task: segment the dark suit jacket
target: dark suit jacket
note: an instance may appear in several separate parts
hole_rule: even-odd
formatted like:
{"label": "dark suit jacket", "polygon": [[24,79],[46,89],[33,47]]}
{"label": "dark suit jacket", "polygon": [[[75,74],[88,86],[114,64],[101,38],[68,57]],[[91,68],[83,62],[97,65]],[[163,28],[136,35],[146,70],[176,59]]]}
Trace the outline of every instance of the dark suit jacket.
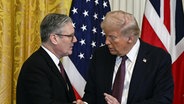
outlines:
{"label": "dark suit jacket", "polygon": [[[128,97],[127,104],[170,104],[172,103],[173,95],[173,81],[171,71],[171,58],[169,54],[162,50],[162,49],[151,46],[147,44],[142,41],[140,41],[140,46],[136,62],[134,68],[130,85]],[[93,56],[89,70],[89,76],[87,80],[87,84],[85,90],[85,95],[83,96],[83,100],[88,102],[90,104],[106,104],[103,93],[107,93],[111,94],[111,90],[113,73],[115,64],[116,56],[110,54],[110,53],[107,46],[99,48],[95,51]],[[148,60],[145,62],[142,60],[144,59]]]}
{"label": "dark suit jacket", "polygon": [[70,90],[67,90],[67,87],[58,69],[51,58],[50,57],[43,48],[40,47],[40,48],[27,59],[23,65],[20,72],[17,85],[17,90],[16,95],[17,93],[17,100],[16,98],[17,104],[65,104],[72,103],[75,99],[74,93],[70,83],[69,84]]}

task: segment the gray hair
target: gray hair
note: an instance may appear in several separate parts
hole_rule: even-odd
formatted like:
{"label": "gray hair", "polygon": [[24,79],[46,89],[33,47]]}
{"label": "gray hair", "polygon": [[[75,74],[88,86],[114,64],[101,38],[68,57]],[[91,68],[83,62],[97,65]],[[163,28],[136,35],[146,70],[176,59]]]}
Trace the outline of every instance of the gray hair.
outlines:
{"label": "gray hair", "polygon": [[60,32],[62,33],[63,29],[62,31],[62,28],[66,23],[71,22],[72,22],[72,19],[68,16],[64,14],[51,13],[47,15],[46,15],[42,21],[40,26],[40,30],[41,40],[42,42],[46,42],[48,40],[51,33],[55,33]]}
{"label": "gray hair", "polygon": [[115,11],[111,11],[107,13],[104,20],[101,24],[102,29],[106,27],[114,29],[120,29],[123,35],[130,35],[128,34],[133,33],[133,35],[138,36],[139,36],[140,30],[139,28],[136,20],[132,14],[119,10]]}

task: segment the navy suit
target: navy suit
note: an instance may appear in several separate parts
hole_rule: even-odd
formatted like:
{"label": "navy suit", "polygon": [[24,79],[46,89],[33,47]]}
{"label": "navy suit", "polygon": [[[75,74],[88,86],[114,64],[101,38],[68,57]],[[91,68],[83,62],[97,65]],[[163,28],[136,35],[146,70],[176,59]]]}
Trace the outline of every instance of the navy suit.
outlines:
{"label": "navy suit", "polygon": [[68,90],[65,82],[56,66],[53,61],[43,48],[40,47],[40,48],[27,59],[23,65],[21,69],[20,74],[18,79],[17,90],[16,95],[17,93],[17,104],[71,104],[73,100],[74,101],[76,100],[75,97],[73,90],[71,86],[70,82],[68,82],[69,86],[69,90]]}
{"label": "navy suit", "polygon": [[[146,43],[141,40],[137,58],[132,75],[129,91],[128,97],[127,104],[172,104],[173,96],[173,92],[174,86],[171,71],[171,58],[169,54],[163,50],[159,48],[154,47]],[[107,46],[106,46],[99,48],[94,52],[93,56],[89,70],[89,76],[87,80],[87,84],[85,90],[85,95],[83,96],[83,100],[88,102],[90,104],[107,104],[104,98],[104,97],[103,93],[107,93],[111,94],[111,89],[114,69],[116,57],[115,55],[111,55],[109,51]]]}

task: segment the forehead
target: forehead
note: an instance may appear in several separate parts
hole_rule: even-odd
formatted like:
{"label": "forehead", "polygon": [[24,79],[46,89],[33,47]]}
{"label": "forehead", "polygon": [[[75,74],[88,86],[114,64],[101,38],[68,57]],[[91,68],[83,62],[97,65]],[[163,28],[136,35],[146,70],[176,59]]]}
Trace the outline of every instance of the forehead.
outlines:
{"label": "forehead", "polygon": [[63,34],[66,33],[67,34],[74,33],[75,30],[74,29],[72,22],[69,22],[65,24],[61,29]]}
{"label": "forehead", "polygon": [[117,35],[121,34],[121,30],[122,29],[111,26],[108,26],[110,27],[104,27],[103,30],[106,36],[109,35]]}
{"label": "forehead", "polygon": [[118,25],[112,20],[109,21],[107,18],[106,20],[104,20],[102,24],[102,28],[105,34],[119,33],[121,29],[122,28]]}

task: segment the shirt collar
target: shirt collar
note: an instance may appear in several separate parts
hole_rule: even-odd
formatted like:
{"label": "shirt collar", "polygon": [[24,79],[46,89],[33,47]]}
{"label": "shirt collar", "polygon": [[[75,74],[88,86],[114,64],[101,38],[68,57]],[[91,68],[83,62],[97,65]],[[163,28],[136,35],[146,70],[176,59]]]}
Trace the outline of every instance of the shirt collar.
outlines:
{"label": "shirt collar", "polygon": [[47,52],[56,65],[57,66],[58,66],[60,59],[59,59],[50,51],[42,45],[41,47]]}
{"label": "shirt collar", "polygon": [[128,53],[127,56],[130,61],[133,62],[133,61],[137,56],[140,45],[140,40],[138,39],[136,43]]}

